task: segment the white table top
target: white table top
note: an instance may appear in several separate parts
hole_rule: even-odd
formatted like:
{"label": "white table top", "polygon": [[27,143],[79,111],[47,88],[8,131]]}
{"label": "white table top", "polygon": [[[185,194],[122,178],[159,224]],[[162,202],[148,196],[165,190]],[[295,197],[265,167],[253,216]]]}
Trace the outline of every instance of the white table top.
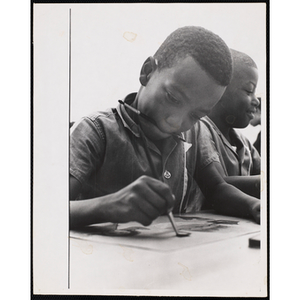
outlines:
{"label": "white table top", "polygon": [[195,215],[188,215],[189,219],[175,218],[178,227],[190,232],[191,236],[180,238],[176,237],[166,216],[159,217],[150,227],[144,227],[137,223],[119,224],[117,231],[107,231],[106,224],[95,226],[84,232],[71,231],[70,248],[70,291],[77,294],[106,295],[179,295],[216,296],[266,296],[267,287],[266,246],[264,241],[261,242],[261,249],[249,248],[249,237],[255,236],[261,230],[260,226],[252,221],[206,213]]}

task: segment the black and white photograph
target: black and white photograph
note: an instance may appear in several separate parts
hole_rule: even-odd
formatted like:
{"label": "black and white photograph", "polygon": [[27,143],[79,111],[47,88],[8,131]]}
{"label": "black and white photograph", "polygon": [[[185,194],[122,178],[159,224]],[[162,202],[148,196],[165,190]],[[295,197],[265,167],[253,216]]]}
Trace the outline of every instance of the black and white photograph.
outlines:
{"label": "black and white photograph", "polygon": [[269,285],[268,268],[268,225],[269,221],[268,168],[268,110],[269,104],[268,81],[268,2],[147,3],[33,3],[32,25],[33,57],[33,182],[32,205],[32,287],[34,295],[193,296],[202,297],[267,297]]}

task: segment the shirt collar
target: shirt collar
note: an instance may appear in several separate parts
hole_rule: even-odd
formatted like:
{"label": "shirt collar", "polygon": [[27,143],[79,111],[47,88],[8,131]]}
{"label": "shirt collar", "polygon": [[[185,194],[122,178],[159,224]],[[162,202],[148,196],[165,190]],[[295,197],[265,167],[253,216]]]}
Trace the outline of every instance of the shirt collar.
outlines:
{"label": "shirt collar", "polygon": [[[211,124],[211,125],[215,130],[222,140],[225,145],[226,143],[227,147],[228,147],[235,152],[233,147],[230,143],[225,137],[213,121],[207,116],[206,116],[202,118],[207,121],[207,122]],[[231,128],[229,133],[231,137],[234,141],[236,145],[235,145],[238,149],[240,148],[242,143],[240,139],[240,137],[236,131],[232,128]]]}

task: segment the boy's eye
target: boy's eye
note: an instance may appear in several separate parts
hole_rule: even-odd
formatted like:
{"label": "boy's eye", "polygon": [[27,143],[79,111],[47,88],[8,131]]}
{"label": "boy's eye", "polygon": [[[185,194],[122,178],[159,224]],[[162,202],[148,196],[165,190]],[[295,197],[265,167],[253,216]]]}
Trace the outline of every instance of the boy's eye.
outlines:
{"label": "boy's eye", "polygon": [[174,97],[168,92],[166,92],[167,98],[169,101],[175,104],[180,104],[180,101]]}
{"label": "boy's eye", "polygon": [[251,91],[246,90],[247,95],[250,95],[254,92]]}

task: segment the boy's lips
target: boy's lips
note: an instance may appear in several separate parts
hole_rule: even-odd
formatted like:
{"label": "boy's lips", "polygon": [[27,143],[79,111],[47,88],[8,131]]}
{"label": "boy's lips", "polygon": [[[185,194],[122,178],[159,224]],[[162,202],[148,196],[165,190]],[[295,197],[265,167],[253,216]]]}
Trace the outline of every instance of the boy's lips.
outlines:
{"label": "boy's lips", "polygon": [[255,109],[253,109],[246,111],[246,112],[249,117],[249,118],[253,119],[255,115],[256,111],[256,107]]}
{"label": "boy's lips", "polygon": [[254,118],[254,113],[249,111],[248,110],[247,114],[251,120],[252,119]]}

